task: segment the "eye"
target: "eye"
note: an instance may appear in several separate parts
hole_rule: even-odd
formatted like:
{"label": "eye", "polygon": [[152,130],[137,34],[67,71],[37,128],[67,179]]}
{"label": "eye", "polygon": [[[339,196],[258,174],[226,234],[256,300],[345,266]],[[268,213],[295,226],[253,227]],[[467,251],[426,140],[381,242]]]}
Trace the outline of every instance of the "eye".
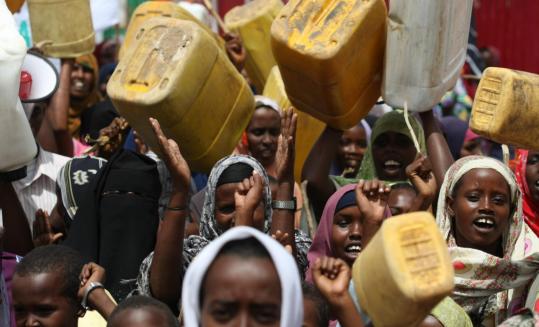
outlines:
{"label": "eye", "polygon": [[388,136],[383,134],[384,135],[379,136],[375,141],[373,145],[376,147],[382,148],[387,146],[389,142],[389,138]]}
{"label": "eye", "polygon": [[280,130],[278,129],[271,129],[270,132],[271,135],[275,137],[278,137],[280,134]]}
{"label": "eye", "polygon": [[344,228],[348,227],[350,223],[349,222],[349,221],[345,219],[341,219],[337,221],[336,225],[342,228]]}
{"label": "eye", "polygon": [[264,131],[263,129],[255,129],[251,131],[252,134],[256,136],[259,136],[263,135]]}
{"label": "eye", "polygon": [[270,305],[263,305],[261,306],[257,306],[257,308],[254,308],[253,313],[255,320],[261,324],[272,324],[277,321],[278,321],[280,317],[279,308],[276,307],[278,306]]}
{"label": "eye", "polygon": [[507,200],[505,196],[501,195],[496,195],[498,196],[494,196],[492,200],[493,202],[494,203],[498,205],[505,205],[507,202]]}
{"label": "eye", "polygon": [[56,308],[51,306],[39,306],[35,309],[34,314],[40,317],[47,317],[54,313],[56,310]]}
{"label": "eye", "polygon": [[470,193],[472,194],[468,194],[465,196],[468,201],[473,202],[478,202],[479,200],[479,195],[475,193]]}
{"label": "eye", "polygon": [[396,138],[396,145],[399,147],[408,147],[412,146],[412,142],[409,137],[408,137],[404,135],[398,135],[400,136]]}
{"label": "eye", "polygon": [[214,320],[223,323],[228,321],[231,320],[234,314],[232,309],[225,306],[224,306],[213,307],[210,313]]}
{"label": "eye", "polygon": [[527,165],[533,165],[539,163],[539,154],[535,154],[537,155],[534,155],[528,158],[527,163]]}
{"label": "eye", "polygon": [[218,210],[220,213],[225,214],[230,214],[234,212],[235,210],[235,206],[233,205],[226,205],[228,206],[219,207]]}

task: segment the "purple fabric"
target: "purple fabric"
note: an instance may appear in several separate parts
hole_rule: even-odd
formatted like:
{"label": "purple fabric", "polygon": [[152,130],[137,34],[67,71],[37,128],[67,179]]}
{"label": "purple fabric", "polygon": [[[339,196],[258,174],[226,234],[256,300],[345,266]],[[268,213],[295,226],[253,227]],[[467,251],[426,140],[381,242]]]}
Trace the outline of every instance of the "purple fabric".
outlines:
{"label": "purple fabric", "polygon": [[10,306],[10,314],[11,326],[14,327],[16,326],[15,320],[15,316],[12,304],[12,291],[11,284],[17,263],[21,261],[21,257],[17,256],[17,255],[6,252],[2,252],[2,274],[5,280],[8,295],[8,299]]}

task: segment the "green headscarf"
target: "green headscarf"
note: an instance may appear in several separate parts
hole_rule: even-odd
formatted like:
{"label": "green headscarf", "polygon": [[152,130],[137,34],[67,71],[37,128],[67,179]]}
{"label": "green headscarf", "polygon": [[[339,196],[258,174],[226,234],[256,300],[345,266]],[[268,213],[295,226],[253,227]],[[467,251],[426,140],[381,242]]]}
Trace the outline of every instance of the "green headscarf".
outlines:
{"label": "green headscarf", "polygon": [[[404,112],[401,110],[397,110],[387,113],[377,120],[372,132],[368,148],[363,158],[358,174],[355,179],[351,179],[337,176],[330,176],[338,188],[348,184],[357,182],[358,179],[371,180],[377,177],[372,151],[372,146],[373,144],[379,136],[387,132],[395,132],[405,135],[412,140],[412,137],[405,121]],[[409,122],[416,136],[422,153],[426,155],[426,145],[424,133],[422,126],[418,120],[413,115],[409,115]],[[405,181],[391,181],[394,182],[407,182]]]}

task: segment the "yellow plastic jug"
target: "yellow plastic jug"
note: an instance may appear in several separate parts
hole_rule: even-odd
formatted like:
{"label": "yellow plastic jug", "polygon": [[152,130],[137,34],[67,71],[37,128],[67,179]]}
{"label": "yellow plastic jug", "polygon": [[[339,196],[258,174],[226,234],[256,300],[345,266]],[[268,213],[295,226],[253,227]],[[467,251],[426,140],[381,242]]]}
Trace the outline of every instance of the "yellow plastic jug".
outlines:
{"label": "yellow plastic jug", "polygon": [[454,285],[454,273],[446,243],[438,229],[433,216],[427,212],[415,212],[390,218],[384,221],[380,229],[356,260],[353,266],[353,282],[361,307],[373,321],[373,325],[378,327],[397,326],[417,326],[436,305],[446,296],[452,292]]}
{"label": "yellow plastic jug", "polygon": [[42,49],[47,56],[61,58],[75,58],[79,56],[93,52],[95,45],[95,35],[92,22],[89,0],[28,0],[28,6],[33,42],[36,44],[43,42],[44,44]]}
{"label": "yellow plastic jug", "polygon": [[[304,112],[298,111],[298,117],[296,133],[296,141],[295,145],[296,151],[294,172],[296,181],[301,183],[301,174],[304,163],[311,149],[325,128],[325,124],[322,122]],[[291,105],[286,94],[285,88],[278,67],[274,65],[269,75],[264,90],[263,95],[275,100],[281,108],[286,109],[290,107]]]}
{"label": "yellow plastic jug", "polygon": [[127,28],[125,38],[119,53],[119,59],[121,60],[136,38],[141,26],[150,18],[159,17],[168,17],[192,21],[196,23],[213,37],[216,39],[220,46],[224,49],[224,40],[208,28],[205,24],[201,22],[185,9],[180,6],[176,3],[172,1],[148,1],[140,4],[134,11]]}
{"label": "yellow plastic jug", "polygon": [[271,50],[271,39],[270,34],[271,24],[283,6],[282,0],[255,0],[242,6],[238,6],[229,11],[224,18],[226,26],[232,31],[238,33],[241,37],[244,47],[248,54],[245,67],[250,79],[258,91],[262,91],[271,69],[276,63]]}
{"label": "yellow plastic jug", "polygon": [[426,111],[432,109],[441,99],[446,92],[454,87],[466,58],[469,30],[474,0],[391,0],[388,20],[383,89],[383,97],[385,102],[392,107],[404,108],[405,101],[410,111]]}
{"label": "yellow plastic jug", "polygon": [[283,8],[274,22],[271,28],[273,53],[280,69],[289,99],[296,108],[313,116],[333,127],[344,130],[353,127],[368,113],[380,95],[383,61],[385,44],[386,8],[383,0],[296,0],[290,2]]}
{"label": "yellow plastic jug", "polygon": [[473,131],[488,138],[503,144],[510,144],[526,149],[539,150],[539,75],[503,68],[489,67],[484,72],[477,90],[472,110],[470,126]]}
{"label": "yellow plastic jug", "polygon": [[190,21],[159,17],[148,20],[141,27],[131,49],[119,63],[107,86],[107,91],[115,106],[154,151],[159,149],[148,120],[149,116],[159,120],[165,134],[177,141],[184,156],[193,170],[200,172],[209,172],[216,161],[231,153],[249,122],[254,109],[254,98],[248,85],[210,35],[197,24]]}

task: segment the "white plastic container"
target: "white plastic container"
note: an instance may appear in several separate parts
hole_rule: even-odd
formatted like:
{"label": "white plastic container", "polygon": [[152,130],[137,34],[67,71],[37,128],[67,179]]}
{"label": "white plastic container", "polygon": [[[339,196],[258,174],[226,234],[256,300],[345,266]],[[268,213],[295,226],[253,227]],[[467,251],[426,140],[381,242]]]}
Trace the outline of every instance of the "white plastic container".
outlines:
{"label": "white plastic container", "polygon": [[445,92],[454,87],[466,57],[467,44],[473,4],[473,0],[391,0],[387,28],[387,35],[384,74],[384,79],[382,89],[383,97],[386,103],[393,107],[403,108],[405,101],[410,111],[427,111],[439,102]]}
{"label": "white plastic container", "polygon": [[18,33],[14,20],[4,1],[0,2],[0,73],[0,99],[3,99],[0,103],[0,179],[7,180],[12,180],[24,177],[24,166],[37,154],[37,147],[20,101],[18,97],[21,65],[26,54],[25,42]]}

